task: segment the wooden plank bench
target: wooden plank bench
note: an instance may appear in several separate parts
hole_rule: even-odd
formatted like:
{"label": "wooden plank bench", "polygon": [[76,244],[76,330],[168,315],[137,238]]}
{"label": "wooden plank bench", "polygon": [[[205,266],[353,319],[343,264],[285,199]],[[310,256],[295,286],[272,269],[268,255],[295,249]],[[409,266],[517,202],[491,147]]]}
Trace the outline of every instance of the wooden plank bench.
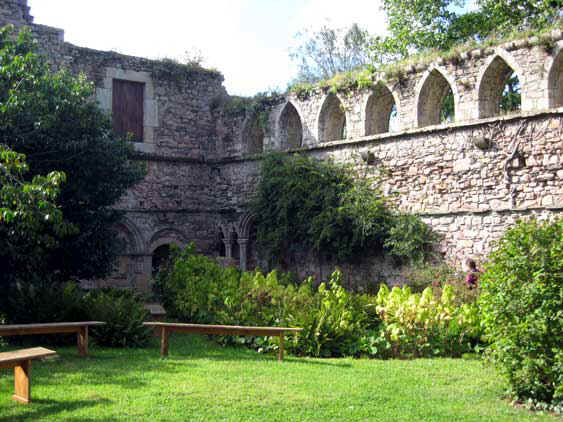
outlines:
{"label": "wooden plank bench", "polygon": [[10,325],[0,325],[0,336],[30,335],[35,334],[71,333],[77,333],[77,344],[79,355],[84,357],[88,355],[88,326],[96,326],[105,325],[105,322],[95,321],[84,321],[82,322],[73,322],[51,323],[32,324]]}
{"label": "wooden plank bench", "polygon": [[14,368],[14,394],[12,398],[17,401],[28,404],[31,400],[31,364],[32,360],[43,358],[56,355],[56,352],[42,347],[35,348],[23,349],[10,352],[6,352],[0,353],[0,368]]}
{"label": "wooden plank bench", "polygon": [[278,357],[279,362],[283,360],[284,350],[283,341],[285,332],[297,332],[302,331],[302,328],[272,327],[229,326],[221,325],[188,324],[184,323],[150,322],[145,322],[144,326],[152,327],[160,330],[161,344],[161,357],[166,357],[168,353],[169,336],[171,332],[197,334],[228,335],[251,336],[279,336],[280,342]]}

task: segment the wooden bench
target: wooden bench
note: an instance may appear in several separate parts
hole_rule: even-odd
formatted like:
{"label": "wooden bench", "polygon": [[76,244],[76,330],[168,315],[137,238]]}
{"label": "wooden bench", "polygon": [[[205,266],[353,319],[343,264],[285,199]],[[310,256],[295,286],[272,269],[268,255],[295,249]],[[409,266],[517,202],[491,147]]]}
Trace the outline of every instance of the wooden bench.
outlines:
{"label": "wooden bench", "polygon": [[278,356],[278,360],[283,361],[284,347],[283,342],[285,332],[297,332],[302,331],[302,328],[272,327],[227,326],[223,325],[211,325],[195,324],[177,323],[155,322],[145,322],[144,326],[152,327],[160,330],[161,344],[161,358],[168,355],[169,334],[173,332],[181,333],[200,334],[225,335],[254,336],[279,336],[280,344]]}
{"label": "wooden bench", "polygon": [[32,360],[43,358],[56,355],[56,352],[42,347],[25,349],[9,352],[0,353],[0,368],[14,368],[14,394],[12,398],[17,401],[28,404],[31,400],[31,364]]}
{"label": "wooden bench", "polygon": [[44,323],[38,324],[6,325],[0,325],[0,336],[30,335],[35,334],[71,333],[77,333],[77,345],[79,354],[84,357],[88,355],[88,326],[96,326],[105,325],[105,322],[95,321],[85,321],[83,322]]}

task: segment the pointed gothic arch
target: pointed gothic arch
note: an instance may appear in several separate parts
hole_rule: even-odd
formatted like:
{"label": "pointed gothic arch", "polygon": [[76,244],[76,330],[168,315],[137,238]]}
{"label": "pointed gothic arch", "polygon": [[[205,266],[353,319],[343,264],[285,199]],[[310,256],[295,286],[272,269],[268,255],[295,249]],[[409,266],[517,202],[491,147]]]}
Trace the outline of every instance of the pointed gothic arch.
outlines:
{"label": "pointed gothic arch", "polygon": [[383,81],[378,82],[373,91],[368,98],[365,107],[365,135],[372,135],[390,132],[390,122],[394,109],[397,113],[397,106],[398,102],[390,88]]}
{"label": "pointed gothic arch", "polygon": [[[477,82],[478,92],[478,118],[484,118],[497,116],[502,113],[502,103],[507,83],[512,76],[516,77],[520,85],[522,82],[522,72],[508,53],[500,49],[489,59]],[[522,103],[522,99],[520,101],[519,109]]]}
{"label": "pointed gothic arch", "polygon": [[281,149],[296,149],[302,147],[303,134],[302,120],[298,111],[294,104],[293,105],[289,100],[284,107],[280,115],[278,127],[279,127],[279,135],[281,142]]}
{"label": "pointed gothic arch", "polygon": [[[418,127],[441,124],[455,121],[455,111],[457,108],[459,98],[455,83],[445,71],[437,66],[433,66],[425,74],[419,83],[419,87],[417,91],[416,106],[416,121]],[[449,107],[444,106],[449,105]]]}
{"label": "pointed gothic arch", "polygon": [[334,94],[329,94],[324,100],[318,117],[319,137],[319,142],[327,142],[344,139],[346,132],[346,116],[340,99]]}

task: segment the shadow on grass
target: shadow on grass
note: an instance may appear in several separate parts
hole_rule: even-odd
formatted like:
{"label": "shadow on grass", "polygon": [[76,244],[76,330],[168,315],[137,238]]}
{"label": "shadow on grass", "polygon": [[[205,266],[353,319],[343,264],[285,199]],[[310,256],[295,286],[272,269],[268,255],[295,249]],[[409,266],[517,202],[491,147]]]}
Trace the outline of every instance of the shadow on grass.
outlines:
{"label": "shadow on grass", "polygon": [[[169,354],[168,360],[190,361],[205,360],[221,362],[235,361],[272,362],[278,362],[278,357],[277,352],[260,353],[242,346],[222,346],[216,343],[213,339],[206,336],[176,334],[170,337]],[[327,360],[323,361],[318,359],[304,358],[286,354],[281,364],[291,364],[312,365],[344,368],[353,366],[351,364]]]}
{"label": "shadow on grass", "polygon": [[[38,400],[33,400],[31,405],[25,405],[26,407],[24,411],[17,415],[11,415],[7,417],[0,416],[0,422],[31,421],[51,416],[56,420],[56,415],[62,411],[66,412],[96,406],[100,404],[107,404],[113,401],[106,399],[67,401],[46,400],[36,399]],[[95,419],[90,419],[79,418],[75,419],[64,419],[68,421],[73,420],[86,422],[97,420]],[[104,417],[104,422],[110,422],[117,421],[120,419],[114,418],[108,418]],[[15,404],[18,406],[25,406],[20,404]]]}
{"label": "shadow on grass", "polygon": [[[160,358],[160,343],[154,339],[148,347],[133,349],[103,348],[93,345],[90,349],[90,357],[82,358],[77,355],[76,348],[71,346],[54,347],[58,354],[58,359],[34,364],[34,378],[40,383],[46,385],[59,385],[63,388],[67,378],[72,377],[72,384],[97,386],[108,385],[117,385],[130,390],[141,389],[151,382],[146,373],[155,372],[163,376],[200,367],[207,364],[203,361],[232,362],[278,363],[276,353],[263,354],[243,347],[222,347],[207,337],[195,335],[175,335],[170,337],[170,356],[164,359]],[[351,363],[295,357],[287,355],[281,365],[301,365],[346,368],[351,367]]]}

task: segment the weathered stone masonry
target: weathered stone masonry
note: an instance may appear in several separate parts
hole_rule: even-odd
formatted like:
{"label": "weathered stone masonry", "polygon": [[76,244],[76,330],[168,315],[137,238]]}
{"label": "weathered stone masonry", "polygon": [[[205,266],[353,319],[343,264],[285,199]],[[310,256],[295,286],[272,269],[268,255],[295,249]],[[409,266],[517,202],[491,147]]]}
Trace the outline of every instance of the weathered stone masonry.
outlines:
{"label": "weathered stone masonry", "polygon": [[[252,234],[252,218],[245,209],[256,185],[260,158],[256,154],[265,150],[299,151],[316,157],[354,163],[360,173],[372,177],[385,167],[383,190],[403,210],[420,215],[445,237],[441,249],[454,263],[468,256],[483,257],[507,226],[520,217],[533,214],[546,218],[563,210],[563,52],[562,32],[554,30],[548,46],[533,39],[507,43],[495,48],[476,49],[450,61],[440,59],[428,65],[413,65],[391,80],[377,74],[375,89],[336,93],[318,90],[305,97],[291,96],[271,110],[267,127],[262,127],[254,115],[227,112],[224,105],[230,101],[219,74],[162,62],[87,49],[65,43],[63,30],[34,24],[25,0],[0,0],[0,24],[29,25],[39,40],[42,50],[55,66],[67,66],[74,72],[84,72],[96,85],[99,104],[111,113],[113,79],[144,83],[143,142],[134,143],[139,157],[147,162],[148,175],[115,206],[126,211],[126,218],[117,231],[127,244],[114,284],[145,288],[150,277],[153,255],[160,246],[194,241],[201,251],[247,267],[257,263]],[[519,78],[522,96],[521,111],[508,115],[500,115],[500,101],[506,78],[513,72]],[[449,91],[453,95],[455,116],[449,124],[440,124],[440,107]],[[329,269],[315,262],[305,262],[296,270],[301,273],[326,273]],[[377,262],[356,269],[362,277],[382,276]],[[397,115],[391,127],[390,122],[394,109]]]}

